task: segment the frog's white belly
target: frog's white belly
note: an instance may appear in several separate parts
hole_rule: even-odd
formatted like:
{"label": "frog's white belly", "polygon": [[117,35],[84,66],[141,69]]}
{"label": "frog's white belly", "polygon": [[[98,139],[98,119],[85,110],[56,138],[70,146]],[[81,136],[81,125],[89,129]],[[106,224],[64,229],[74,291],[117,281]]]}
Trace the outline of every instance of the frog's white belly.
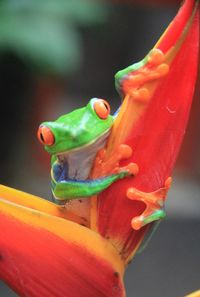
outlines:
{"label": "frog's white belly", "polygon": [[[109,134],[108,130],[102,137],[93,143],[86,146],[58,156],[59,161],[62,163],[66,163],[68,168],[68,175],[67,173],[69,179],[81,180],[83,181],[89,178],[89,177],[97,152],[104,147],[107,138]],[[73,212],[78,215],[87,219],[89,219],[90,213],[90,198],[83,197],[78,199],[68,200],[65,206],[68,210]]]}
{"label": "frog's white belly", "polygon": [[68,159],[67,157],[68,169],[68,175],[69,179],[82,180],[86,180],[89,176],[96,154],[96,151],[89,152],[86,150],[84,151],[82,151],[69,154]]}

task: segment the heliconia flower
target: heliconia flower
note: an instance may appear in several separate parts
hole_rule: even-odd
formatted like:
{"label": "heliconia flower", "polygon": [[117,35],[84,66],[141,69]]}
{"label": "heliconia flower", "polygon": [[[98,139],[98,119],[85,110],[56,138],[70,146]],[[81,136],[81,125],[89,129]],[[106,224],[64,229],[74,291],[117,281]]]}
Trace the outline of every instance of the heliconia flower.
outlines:
{"label": "heliconia flower", "polygon": [[170,187],[172,171],[186,127],[193,95],[197,73],[199,36],[199,1],[191,0],[186,0],[174,20],[150,53],[140,62],[129,67],[116,74],[116,86],[122,96],[123,101],[107,144],[104,150],[100,151],[96,158],[90,178],[96,178],[115,171],[118,166],[127,166],[134,176],[119,180],[106,190],[91,199],[89,223],[85,218],[64,208],[42,199],[4,186],[0,186],[0,278],[6,282],[19,296],[44,297],[122,297],[126,295],[123,283],[123,275],[127,264],[132,258],[156,222],[165,217],[164,206],[165,198]]}
{"label": "heliconia flower", "polygon": [[124,270],[124,266],[122,260],[114,248],[104,239],[98,234],[82,226],[67,219],[67,215],[65,209],[34,196],[1,186],[0,189],[1,196],[7,200],[0,199],[0,225],[1,229],[0,244],[0,278],[7,282],[11,288],[21,296],[41,296],[45,297],[88,296],[124,296],[124,291],[122,278]]}

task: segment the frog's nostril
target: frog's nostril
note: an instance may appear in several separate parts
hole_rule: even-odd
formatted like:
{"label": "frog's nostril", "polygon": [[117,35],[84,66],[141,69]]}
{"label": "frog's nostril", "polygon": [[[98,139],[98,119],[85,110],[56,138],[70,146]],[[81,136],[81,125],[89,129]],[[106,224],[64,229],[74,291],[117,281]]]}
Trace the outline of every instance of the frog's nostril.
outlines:
{"label": "frog's nostril", "polygon": [[49,128],[45,126],[40,126],[37,133],[38,140],[44,145],[46,145],[50,146],[54,144],[55,140],[54,134],[53,133],[50,128]]}

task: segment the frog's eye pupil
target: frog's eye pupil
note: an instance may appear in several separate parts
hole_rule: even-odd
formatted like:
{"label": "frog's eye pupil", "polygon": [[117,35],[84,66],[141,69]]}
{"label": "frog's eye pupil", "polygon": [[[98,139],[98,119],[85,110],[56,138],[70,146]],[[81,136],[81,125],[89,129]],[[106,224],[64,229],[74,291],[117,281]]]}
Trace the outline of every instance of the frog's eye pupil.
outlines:
{"label": "frog's eye pupil", "polygon": [[108,115],[109,117],[110,111],[110,107],[107,101],[106,101],[102,99],[98,99],[94,104],[94,109],[99,118],[103,119],[107,119]]}
{"label": "frog's eye pupil", "polygon": [[40,138],[42,141],[43,143],[45,141],[42,133],[40,133]]}
{"label": "frog's eye pupil", "polygon": [[104,101],[104,105],[107,110],[109,110],[109,108],[105,102]]}

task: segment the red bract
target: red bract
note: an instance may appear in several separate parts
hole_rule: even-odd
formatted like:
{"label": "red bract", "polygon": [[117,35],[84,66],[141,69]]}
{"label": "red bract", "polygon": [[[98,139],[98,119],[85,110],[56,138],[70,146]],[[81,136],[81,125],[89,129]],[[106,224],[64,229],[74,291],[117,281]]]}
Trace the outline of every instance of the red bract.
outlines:
{"label": "red bract", "polygon": [[[198,59],[199,31],[199,16],[198,3],[190,0],[185,2],[175,19],[166,32],[155,47],[163,52],[165,56],[164,64],[169,65],[169,73],[163,77],[145,82],[140,88],[154,88],[154,90],[148,104],[141,107],[142,103],[138,105],[137,101],[130,103],[134,96],[126,98],[122,105],[120,117],[120,123],[117,123],[113,130],[114,136],[110,135],[113,140],[108,143],[107,154],[107,160],[113,153],[113,147],[115,147],[115,143],[119,144],[117,137],[118,132],[121,138],[120,143],[128,144],[133,150],[133,156],[120,165],[126,165],[130,162],[135,162],[139,167],[139,174],[135,177],[119,181],[114,184],[105,191],[98,195],[97,202],[97,210],[96,214],[97,218],[94,224],[100,234],[114,243],[127,262],[130,259],[150,227],[149,224],[138,231],[134,230],[131,226],[132,219],[141,215],[146,206],[144,202],[138,201],[132,201],[127,198],[127,189],[133,187],[145,192],[151,192],[163,187],[166,180],[171,174],[181,143],[185,131],[193,95],[197,72]],[[131,81],[128,76],[122,84],[122,89],[126,95],[131,87]],[[133,114],[138,112],[140,116],[132,123]],[[139,74],[138,70],[130,74],[132,76],[141,74],[141,68]],[[148,62],[146,66],[148,69]]]}

